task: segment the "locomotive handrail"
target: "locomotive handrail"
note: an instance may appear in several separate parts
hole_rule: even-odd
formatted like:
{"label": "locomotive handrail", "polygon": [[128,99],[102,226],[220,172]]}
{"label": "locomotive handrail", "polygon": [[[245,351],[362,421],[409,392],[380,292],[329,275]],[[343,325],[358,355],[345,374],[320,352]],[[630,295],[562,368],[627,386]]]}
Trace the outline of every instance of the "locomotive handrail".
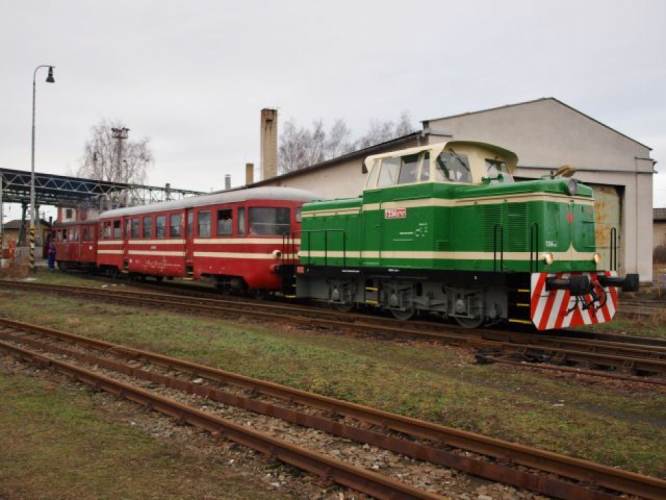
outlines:
{"label": "locomotive handrail", "polygon": [[343,266],[346,266],[346,231],[343,229],[315,229],[311,230],[302,230],[302,233],[307,233],[308,243],[308,264],[310,264],[311,258],[311,233],[324,233],[324,265],[328,267],[328,233],[342,233],[342,245],[343,253],[342,257],[343,261]]}
{"label": "locomotive handrail", "polygon": [[614,227],[612,227],[610,233],[610,271],[617,271],[617,229]]}
{"label": "locomotive handrail", "polygon": [[503,226],[500,222],[494,225],[493,236],[493,270],[497,272],[497,234],[499,228],[500,240],[500,271],[504,271],[504,255],[503,232]]}
{"label": "locomotive handrail", "polygon": [[539,263],[538,254],[538,247],[539,227],[537,222],[532,224],[530,232],[530,272],[538,272]]}

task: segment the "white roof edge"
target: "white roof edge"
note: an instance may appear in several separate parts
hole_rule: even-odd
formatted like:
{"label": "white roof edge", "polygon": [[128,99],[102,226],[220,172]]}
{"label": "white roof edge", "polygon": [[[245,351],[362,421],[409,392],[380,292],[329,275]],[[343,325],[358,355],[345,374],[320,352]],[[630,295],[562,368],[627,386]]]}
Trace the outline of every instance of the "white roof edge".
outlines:
{"label": "white roof edge", "polygon": [[163,211],[175,210],[227,203],[234,203],[247,201],[253,199],[276,200],[287,200],[310,201],[323,198],[317,193],[296,188],[268,186],[254,188],[233,190],[176,200],[133,207],[120,208],[104,212],[99,216],[99,220],[118,217],[144,214]]}

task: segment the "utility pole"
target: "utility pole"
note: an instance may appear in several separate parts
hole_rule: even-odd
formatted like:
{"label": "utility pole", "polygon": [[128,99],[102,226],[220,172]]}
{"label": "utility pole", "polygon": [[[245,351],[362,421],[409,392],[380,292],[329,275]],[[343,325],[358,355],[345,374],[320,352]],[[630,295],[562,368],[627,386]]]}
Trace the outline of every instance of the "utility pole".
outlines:
{"label": "utility pole", "polygon": [[[127,168],[127,164],[123,162],[123,142],[121,141],[128,139],[128,133],[130,129],[124,127],[122,128],[112,128],[112,137],[117,140],[117,156],[116,154],[117,170],[119,174],[121,174],[126,183],[129,184],[128,173],[122,169]],[[129,202],[129,188],[126,188],[125,197],[125,205],[128,206]]]}

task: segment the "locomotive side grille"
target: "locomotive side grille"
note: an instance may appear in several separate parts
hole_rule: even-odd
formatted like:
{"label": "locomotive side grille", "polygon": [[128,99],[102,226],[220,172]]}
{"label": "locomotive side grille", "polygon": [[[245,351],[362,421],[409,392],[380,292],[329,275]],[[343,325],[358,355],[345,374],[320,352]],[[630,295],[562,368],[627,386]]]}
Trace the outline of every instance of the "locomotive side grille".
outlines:
{"label": "locomotive side grille", "polygon": [[507,242],[509,251],[523,251],[527,249],[528,239],[528,207],[526,203],[515,203],[508,206],[508,219],[507,223],[508,227],[508,235]]}
{"label": "locomotive side grille", "polygon": [[495,226],[502,223],[502,217],[503,205],[482,205],[483,240],[483,250],[490,252],[494,251],[495,233]]}

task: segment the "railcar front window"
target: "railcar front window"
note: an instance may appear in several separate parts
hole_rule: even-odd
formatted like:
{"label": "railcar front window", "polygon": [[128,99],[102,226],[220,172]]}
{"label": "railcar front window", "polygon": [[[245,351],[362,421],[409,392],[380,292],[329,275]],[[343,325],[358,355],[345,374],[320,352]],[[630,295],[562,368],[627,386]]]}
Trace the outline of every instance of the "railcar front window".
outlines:
{"label": "railcar front window", "polygon": [[[110,222],[105,222],[103,226],[103,235],[105,240],[110,240],[111,238],[111,226]],[[66,232],[64,236],[66,240]]]}
{"label": "railcar front window", "polygon": [[201,238],[206,238],[211,236],[211,212],[200,212],[198,215],[198,236]]}
{"label": "railcar front window", "polygon": [[246,226],[245,207],[239,207],[237,213],[238,217],[237,218],[237,236],[244,236],[246,233]]}
{"label": "railcar front window", "polygon": [[113,239],[117,239],[115,240],[121,239],[121,221],[113,221]]}
{"label": "railcar front window", "polygon": [[487,172],[487,176],[490,180],[490,184],[499,182],[500,174],[503,183],[512,182],[514,181],[512,175],[509,173],[508,168],[505,162],[496,160],[486,159],[485,161]]}
{"label": "railcar front window", "polygon": [[233,222],[232,218],[233,210],[229,209],[222,210],[217,210],[217,236],[228,236],[232,235],[233,231]]}
{"label": "railcar front window", "polygon": [[173,238],[181,236],[182,231],[181,227],[182,223],[182,214],[172,214],[170,217],[170,236]]}
{"label": "railcar front window", "polygon": [[254,207],[249,209],[250,235],[275,236],[280,236],[290,234],[290,212],[289,208]]}
{"label": "railcar front window", "polygon": [[142,233],[143,239],[150,239],[152,236],[152,217],[144,217],[143,220],[143,231]]}
{"label": "railcar front window", "polygon": [[436,180],[441,182],[446,181],[464,183],[472,183],[472,177],[468,159],[466,155],[461,155],[454,153],[449,153],[443,152],[438,157],[436,163],[436,171],[435,169]]}
{"label": "railcar front window", "polygon": [[156,238],[159,239],[164,239],[166,236],[166,215],[161,215],[163,216],[157,216],[156,219]]}

